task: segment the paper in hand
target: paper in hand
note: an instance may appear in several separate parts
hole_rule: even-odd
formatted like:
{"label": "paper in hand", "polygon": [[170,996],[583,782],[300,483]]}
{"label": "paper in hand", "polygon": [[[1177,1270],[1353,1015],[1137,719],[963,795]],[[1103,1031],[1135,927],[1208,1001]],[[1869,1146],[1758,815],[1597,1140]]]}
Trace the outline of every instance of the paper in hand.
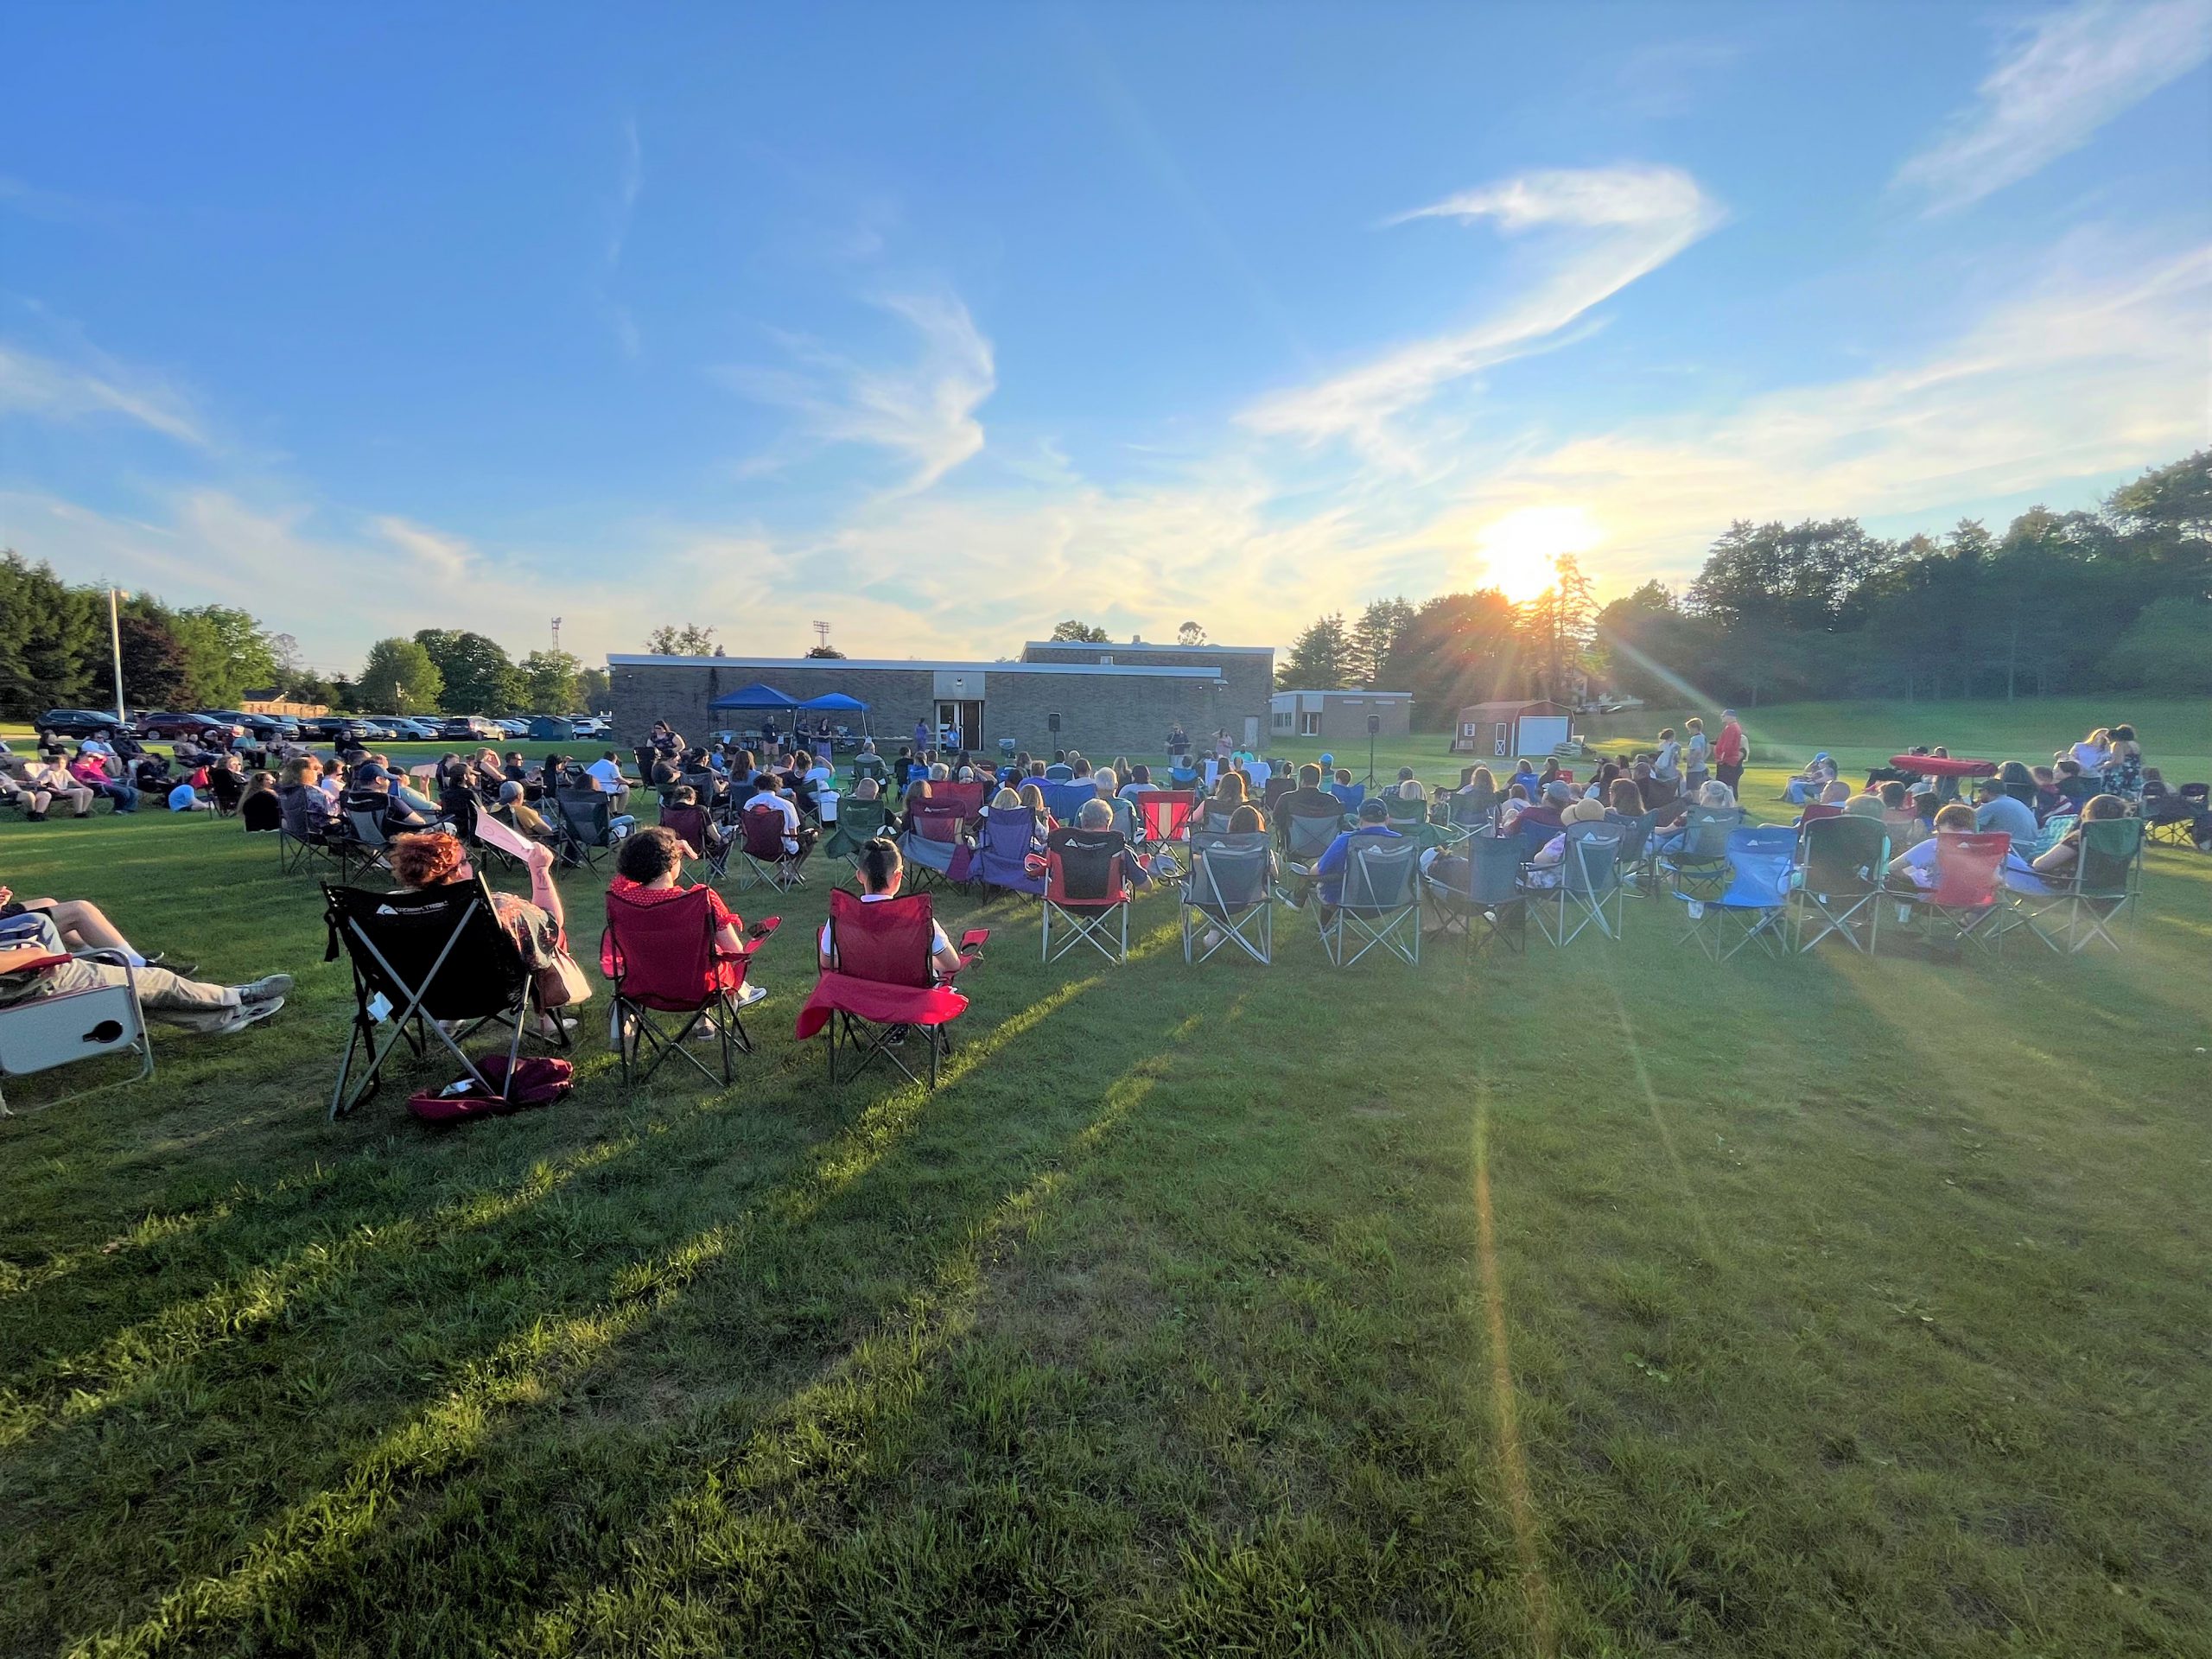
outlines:
{"label": "paper in hand", "polygon": [[482,843],[519,860],[527,858],[532,844],[527,837],[487,811],[479,811],[475,817],[475,837]]}

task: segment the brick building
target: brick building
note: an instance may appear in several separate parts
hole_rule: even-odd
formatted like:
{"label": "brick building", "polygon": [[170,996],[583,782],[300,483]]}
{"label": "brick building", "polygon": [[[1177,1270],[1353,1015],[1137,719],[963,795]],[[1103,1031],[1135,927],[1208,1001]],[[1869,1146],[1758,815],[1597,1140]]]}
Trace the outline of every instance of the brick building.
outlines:
{"label": "brick building", "polygon": [[[714,698],[759,681],[801,701],[838,691],[868,703],[867,726],[885,743],[909,741],[915,723],[957,727],[969,747],[995,750],[1002,738],[1033,752],[1073,746],[1095,757],[1163,752],[1169,729],[1179,726],[1197,745],[1218,729],[1256,743],[1264,738],[1273,672],[1272,647],[1185,647],[1110,644],[1066,648],[1049,642],[1030,644],[1019,662],[612,655],[607,658],[614,739],[619,746],[634,742],[659,718],[696,740],[715,730],[754,728],[760,715],[712,712]],[[1050,729],[1052,715],[1060,716],[1058,737]]]}
{"label": "brick building", "polygon": [[1272,734],[1279,738],[1305,738],[1343,745],[1369,736],[1368,720],[1371,715],[1380,721],[1376,735],[1384,738],[1402,737],[1410,732],[1411,693],[1363,690],[1290,690],[1276,694],[1271,702]]}

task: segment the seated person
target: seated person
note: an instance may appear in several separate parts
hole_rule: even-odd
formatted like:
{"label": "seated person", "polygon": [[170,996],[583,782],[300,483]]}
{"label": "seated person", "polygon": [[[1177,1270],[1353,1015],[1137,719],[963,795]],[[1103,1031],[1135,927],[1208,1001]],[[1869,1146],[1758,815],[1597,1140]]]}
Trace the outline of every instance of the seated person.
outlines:
{"label": "seated person", "polygon": [[699,801],[696,791],[690,785],[677,785],[669,791],[667,805],[662,809],[663,826],[677,836],[687,855],[696,858],[718,853],[725,839]]}
{"label": "seated person", "polygon": [[1360,803],[1357,827],[1339,833],[1314,864],[1313,872],[1319,881],[1318,894],[1324,918],[1332,913],[1341,901],[1344,876],[1354,842],[1362,838],[1403,839],[1399,832],[1389,827],[1387,804],[1380,796]]}
{"label": "seated person", "polygon": [[111,766],[117,765],[111,755],[91,753],[81,747],[67,770],[79,785],[111,800],[118,814],[136,811],[139,795],[136,788],[125,782]]}
{"label": "seated person", "polygon": [[1225,830],[1230,817],[1237,808],[1246,804],[1248,797],[1244,775],[1232,769],[1222,772],[1211,796],[1199,804],[1196,820],[1198,828],[1215,831]]}
{"label": "seated person", "polygon": [[1583,799],[1570,802],[1561,815],[1560,833],[1550,838],[1529,861],[1522,878],[1523,887],[1541,891],[1558,887],[1560,879],[1560,868],[1566,855],[1566,830],[1579,823],[1604,822],[1607,810],[1598,802]]}
{"label": "seated person", "polygon": [[1234,835],[1266,834],[1268,823],[1264,810],[1249,802],[1237,809],[1231,817],[1228,832]]}
{"label": "seated person", "polygon": [[175,812],[187,812],[214,810],[213,801],[201,798],[188,779],[179,779],[167,793],[166,803],[168,810]]}
{"label": "seated person", "polygon": [[235,1035],[279,1011],[294,982],[280,973],[234,987],[197,982],[155,964],[133,968],[79,958],[57,958],[42,940],[26,944],[0,943],[0,1008],[62,994],[133,983],[147,1019],[202,1034]]}
{"label": "seated person", "polygon": [[[2046,885],[2045,889],[2070,886],[2079,855],[2081,830],[2079,823],[2065,833],[2053,846],[2032,861],[2032,870]],[[2127,804],[2119,796],[2101,793],[2084,804],[2079,816],[2081,822],[2109,821],[2127,816]]]}
{"label": "seated person", "polygon": [[1543,781],[1530,760],[1525,758],[1518,758],[1510,782],[1521,785],[1526,791],[1528,798],[1533,801],[1538,798],[1543,785]]}
{"label": "seated person", "polygon": [[1820,798],[1823,790],[1837,779],[1837,766],[1829,754],[1825,751],[1817,753],[1805,771],[1789,779],[1785,785],[1782,799],[1789,804],[1801,805]]}
{"label": "seated person", "polygon": [[1846,816],[1865,817],[1880,821],[1885,817],[1885,809],[1882,798],[1878,794],[1870,791],[1861,791],[1844,804]]}
{"label": "seated person", "polygon": [[1882,817],[1895,848],[1906,849],[1927,836],[1928,828],[1915,808],[1904,781],[1891,779],[1879,785],[1876,792],[1882,804]]}
{"label": "seated person", "polygon": [[[1933,834],[1891,860],[1888,868],[1891,887],[1932,890],[1936,885],[1939,843],[1936,833]],[[1973,833],[1976,828],[1974,809],[1962,803],[1955,802],[1942,806],[1934,816],[1933,829],[1936,832]]]}
{"label": "seated person", "polygon": [[1536,823],[1556,827],[1563,822],[1565,810],[1575,802],[1576,798],[1571,785],[1555,779],[1553,784],[1544,786],[1540,798],[1523,810],[1516,821],[1523,824]]}
{"label": "seated person", "polygon": [[1016,792],[1019,803],[1032,810],[1041,835],[1054,826],[1056,822],[1050,812],[1040,785],[1034,781],[1023,784]]}
{"label": "seated person", "polygon": [[[903,861],[896,842],[887,837],[874,837],[861,845],[856,869],[861,890],[859,896],[861,903],[879,902],[897,897],[903,878]],[[958,972],[962,960],[940,925],[933,924],[931,952],[934,969],[941,978]],[[836,971],[831,925],[825,921],[818,938],[818,964],[823,971]]]}
{"label": "seated person", "polygon": [[79,784],[61,766],[42,758],[26,763],[21,781],[9,779],[0,787],[24,810],[27,822],[46,822],[50,806],[57,799],[67,801],[73,808],[73,817],[89,817],[93,796],[92,790]]}
{"label": "seated person", "polygon": [[1189,753],[1185,753],[1172,758],[1169,771],[1169,787],[1175,791],[1187,791],[1194,789],[1198,785],[1199,776],[1198,769],[1192,763]]}
{"label": "seated person", "polygon": [[248,780],[240,802],[239,815],[245,830],[251,833],[275,831],[283,827],[283,809],[274,776],[267,771],[256,771]]}
{"label": "seated person", "polygon": [[141,954],[120,932],[97,906],[86,900],[60,900],[48,896],[17,900],[9,888],[0,885],[0,925],[26,915],[41,915],[50,922],[60,948],[72,951],[107,950],[121,954],[133,967],[165,966],[173,972],[190,974],[197,964],[171,960],[163,953]]}
{"label": "seated person", "polygon": [[[525,969],[534,975],[559,965],[563,955],[564,912],[559,891],[551,876],[556,856],[550,849],[533,844],[526,860],[532,890],[528,901],[508,893],[492,891],[490,899],[495,918],[514,943]],[[476,878],[466,843],[459,836],[428,833],[403,834],[391,844],[388,858],[393,875],[403,891],[420,891]],[[539,1034],[556,1038],[577,1022],[553,1010],[540,1014]],[[569,999],[574,1003],[588,1000],[588,986],[583,995]]]}
{"label": "seated person", "polygon": [[287,764],[278,791],[284,830],[297,840],[322,839],[334,822],[337,810],[335,801],[321,785],[324,776],[320,760],[307,755]]}
{"label": "seated person", "polygon": [[601,758],[583,769],[590,779],[594,788],[614,798],[613,810],[620,813],[626,811],[630,786],[623,775],[615,751],[604,751]]}
{"label": "seated person", "polygon": [[1152,780],[1150,768],[1146,764],[1139,763],[1131,766],[1118,794],[1126,798],[1153,791],[1156,788]]}
{"label": "seated person", "polygon": [[1976,828],[1984,831],[1999,830],[2011,836],[2015,845],[2024,849],[2036,844],[2041,830],[2032,808],[2007,791],[2002,777],[1989,777],[1975,779],[1974,787]]}
{"label": "seated person", "polygon": [[[1819,793],[1816,802],[1807,803],[1808,806],[1816,804],[1825,807],[1840,807],[1847,805],[1852,798],[1853,791],[1850,785],[1839,778],[1825,785]],[[1802,811],[1796,826],[1801,828],[1808,820],[1807,815]],[[1824,812],[1819,816],[1833,816]]]}
{"label": "seated person", "polygon": [[137,758],[131,767],[131,781],[142,792],[167,794],[173,782],[170,761],[166,758],[149,753],[143,753]]}
{"label": "seated person", "polygon": [[2053,767],[2056,791],[2063,800],[2075,810],[2100,792],[2097,778],[2086,772],[2082,766],[2072,758],[2056,760]]}
{"label": "seated person", "polygon": [[1056,827],[1047,836],[1047,851],[1059,854],[1069,900],[1077,903],[1102,895],[1109,889],[1114,868],[1118,864],[1124,886],[1134,890],[1152,887],[1151,865],[1131,849],[1126,836],[1113,826],[1111,809],[1105,800],[1095,798],[1082,804],[1073,825]]}
{"label": "seated person", "polygon": [[526,785],[519,782],[510,780],[502,785],[498,805],[516,830],[532,840],[551,843],[559,838],[555,827],[526,800]]}
{"label": "seated person", "polygon": [[[609,894],[641,906],[652,906],[692,892],[705,892],[714,926],[714,944],[718,958],[741,958],[748,953],[742,935],[744,922],[709,885],[683,886],[680,881],[682,864],[688,849],[683,841],[670,827],[657,826],[642,829],[625,839],[616,856],[617,873],[609,887]],[[745,1001],[756,1001],[766,993],[755,985]],[[715,1034],[710,1022],[702,1022],[707,1037]],[[736,982],[733,976],[724,980],[726,988]]]}
{"label": "seated person", "polygon": [[2055,769],[2048,765],[2029,768],[2035,791],[2031,803],[2039,821],[2045,821],[2063,810],[2071,810],[2070,804],[2058,791]]}
{"label": "seated person", "polygon": [[[1607,822],[1627,823],[1641,819],[1645,810],[1642,798],[1632,779],[1618,772],[1611,781],[1605,800]],[[1700,790],[1699,804],[1707,804],[1706,790],[1714,788],[1726,792],[1727,786],[1709,779]],[[1732,806],[1732,791],[1726,804]]]}
{"label": "seated person", "polygon": [[1065,751],[1055,750],[1053,761],[1046,766],[1043,775],[1047,781],[1063,782],[1073,780],[1075,773]]}
{"label": "seated person", "polygon": [[1344,808],[1335,795],[1322,786],[1323,771],[1318,765],[1309,763],[1300,766],[1295,775],[1295,786],[1278,799],[1273,810],[1279,825],[1293,817],[1312,820],[1341,817]]}
{"label": "seated person", "polygon": [[384,768],[371,760],[356,768],[342,803],[346,811],[373,814],[387,836],[430,826],[426,819],[391,793],[392,778]]}
{"label": "seated person", "polygon": [[1338,801],[1340,812],[1357,813],[1365,801],[1365,785],[1354,782],[1350,769],[1338,768],[1329,791]]}
{"label": "seated person", "polygon": [[[782,846],[785,861],[795,866],[803,863],[818,840],[819,831],[816,825],[802,823],[796,804],[780,789],[764,787],[747,802],[745,810],[747,814],[779,814],[783,825]],[[764,775],[764,785],[770,780]]]}

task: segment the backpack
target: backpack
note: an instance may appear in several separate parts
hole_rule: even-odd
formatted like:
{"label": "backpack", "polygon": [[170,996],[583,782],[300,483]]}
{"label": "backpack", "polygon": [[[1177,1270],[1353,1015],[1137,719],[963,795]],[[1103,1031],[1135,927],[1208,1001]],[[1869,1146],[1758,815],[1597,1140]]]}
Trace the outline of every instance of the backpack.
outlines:
{"label": "backpack", "polygon": [[495,1052],[480,1062],[479,1069],[492,1086],[488,1090],[473,1077],[463,1078],[442,1091],[421,1091],[409,1097],[408,1109],[417,1118],[432,1123],[467,1118],[510,1114],[526,1108],[550,1104],[568,1094],[573,1087],[573,1066],[570,1061],[555,1057],[523,1056],[515,1062],[513,1083],[504,1099],[498,1091],[507,1076],[508,1058]]}

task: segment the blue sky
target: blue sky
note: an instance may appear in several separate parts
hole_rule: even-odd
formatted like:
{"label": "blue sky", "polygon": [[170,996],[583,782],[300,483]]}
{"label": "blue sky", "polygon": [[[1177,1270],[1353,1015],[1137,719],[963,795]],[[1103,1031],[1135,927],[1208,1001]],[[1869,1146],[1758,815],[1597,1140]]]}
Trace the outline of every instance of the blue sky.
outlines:
{"label": "blue sky", "polygon": [[558,613],[581,655],[636,649],[658,621],[709,623],[734,652],[797,655],[819,617],[853,655],[1004,654],[1071,613],[1158,639],[1193,618],[1224,641],[1283,644],[1313,614],[1389,593],[1539,582],[1550,555],[1574,550],[1607,592],[1690,572],[1731,518],[1857,512],[1885,531],[2076,504],[2206,442],[2212,392],[2212,0],[2082,5],[681,8],[11,7],[0,26],[0,540],[70,575],[252,607],[327,668],[352,669],[372,638],[430,624],[478,626],[523,652]]}

